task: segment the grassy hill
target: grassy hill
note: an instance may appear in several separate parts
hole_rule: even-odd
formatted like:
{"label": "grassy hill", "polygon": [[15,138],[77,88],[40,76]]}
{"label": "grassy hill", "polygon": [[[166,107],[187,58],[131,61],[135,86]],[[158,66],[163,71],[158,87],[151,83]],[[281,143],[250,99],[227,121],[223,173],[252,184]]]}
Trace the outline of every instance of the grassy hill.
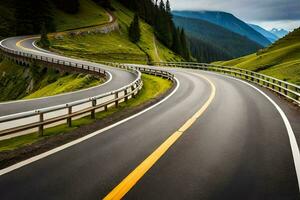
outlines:
{"label": "grassy hill", "polygon": [[[141,20],[140,27],[141,25],[141,40],[137,45],[129,41],[128,34],[128,28],[133,18],[133,13],[116,1],[112,1],[112,5],[115,10],[114,13],[120,26],[119,31],[115,31],[108,34],[90,34],[82,36],[65,36],[62,38],[51,38],[51,50],[71,56],[75,57],[79,57],[91,60],[133,63],[147,63],[147,61],[180,61],[183,59],[176,55],[154,38],[153,28],[149,25]],[[102,8],[97,5],[93,8],[95,9],[100,8],[99,13]],[[81,0],[85,2],[90,0]]]}
{"label": "grassy hill", "polygon": [[275,42],[269,47],[261,50],[254,54],[228,61],[224,62],[214,62],[218,64],[243,68],[255,71],[269,75],[284,80],[295,83],[300,85],[300,27],[289,34]]}

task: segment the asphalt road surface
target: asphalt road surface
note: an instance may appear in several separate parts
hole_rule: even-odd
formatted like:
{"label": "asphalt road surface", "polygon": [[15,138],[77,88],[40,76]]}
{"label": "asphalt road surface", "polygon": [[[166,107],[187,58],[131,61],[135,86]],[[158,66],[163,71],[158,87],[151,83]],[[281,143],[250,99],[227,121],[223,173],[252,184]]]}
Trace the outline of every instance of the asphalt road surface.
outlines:
{"label": "asphalt road surface", "polygon": [[[102,199],[114,189],[126,177],[175,132],[203,107],[212,95],[212,83],[216,89],[215,95],[203,114],[192,123],[177,140],[125,195],[123,199],[187,199],[238,200],[242,199],[261,200],[292,200],[300,199],[298,182],[287,130],[282,118],[277,110],[266,97],[248,85],[237,80],[211,73],[201,71],[172,68],[167,70],[175,74],[180,83],[177,91],[165,101],[144,113],[119,125],[113,127],[77,144],[5,174],[0,177],[0,188],[1,200],[22,199]],[[296,137],[299,135],[300,112],[273,94],[268,93],[283,109],[289,118]],[[125,76],[129,83],[133,77],[120,71],[120,76]],[[120,81],[119,86],[127,82],[122,78],[118,78],[115,84]],[[110,87],[110,83],[102,87]]]}

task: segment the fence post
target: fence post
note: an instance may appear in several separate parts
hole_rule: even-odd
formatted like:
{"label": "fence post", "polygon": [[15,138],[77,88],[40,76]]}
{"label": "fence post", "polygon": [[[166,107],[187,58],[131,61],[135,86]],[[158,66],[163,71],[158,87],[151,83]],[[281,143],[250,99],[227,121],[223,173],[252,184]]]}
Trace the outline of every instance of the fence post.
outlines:
{"label": "fence post", "polygon": [[288,86],[289,85],[285,83],[285,85],[284,83],[285,87],[284,94],[287,95],[288,95],[288,90],[287,92]]}
{"label": "fence post", "polygon": [[128,95],[127,97],[128,91],[127,92],[128,88],[127,87],[124,91],[125,98],[125,102],[129,101],[128,100]]}
{"label": "fence post", "polygon": [[[94,119],[95,119],[95,108],[93,108],[91,112],[91,118]],[[97,103],[95,98],[94,100],[93,98],[92,103],[92,107],[96,107],[96,103]]]}
{"label": "fence post", "polygon": [[133,84],[131,87],[132,94],[132,98],[135,98],[135,92],[134,94],[135,86]]}
{"label": "fence post", "polygon": [[[277,81],[279,86],[282,86],[280,81]],[[281,93],[281,89],[282,91],[281,87],[278,87],[279,92]]]}
{"label": "fence post", "polygon": [[115,100],[116,98],[115,105],[117,109],[119,102],[118,98],[119,96],[117,91],[115,94]]}
{"label": "fence post", "polygon": [[[71,127],[72,125],[72,117],[70,116],[67,118],[67,123],[68,127]],[[72,106],[68,106],[68,115],[70,115],[72,114]]]}
{"label": "fence post", "polygon": [[[43,136],[43,131],[44,125],[42,124],[40,124],[38,130],[38,132],[39,136]],[[43,113],[40,113],[39,116],[39,122],[42,123],[44,121],[44,117]]]}

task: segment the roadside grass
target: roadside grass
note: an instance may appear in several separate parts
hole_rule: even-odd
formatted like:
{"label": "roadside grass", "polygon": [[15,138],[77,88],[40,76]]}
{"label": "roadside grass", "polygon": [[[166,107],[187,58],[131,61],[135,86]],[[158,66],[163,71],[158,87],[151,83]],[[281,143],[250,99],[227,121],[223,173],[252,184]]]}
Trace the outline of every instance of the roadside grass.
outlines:
{"label": "roadside grass", "polygon": [[277,41],[270,46],[266,48],[261,50],[256,53],[232,60],[223,62],[216,62],[214,63],[226,66],[230,66],[252,70],[258,72],[275,77],[279,79],[283,80],[300,85],[300,33],[300,29],[296,29],[295,31],[289,34],[283,38]]}
{"label": "roadside grass", "polygon": [[78,28],[95,25],[98,25],[103,24],[109,21],[109,18],[105,10],[100,6],[91,0],[81,0],[79,1],[80,5],[79,12],[75,14],[69,14],[62,11],[58,9],[54,9],[54,13],[53,14],[54,18],[54,22],[56,26],[57,31],[61,31]]}
{"label": "roadside grass", "polygon": [[[153,75],[142,74],[142,77],[144,85],[143,87],[136,97],[128,100],[129,101],[120,103],[118,108],[114,107],[109,108],[108,111],[104,111],[96,113],[96,120],[102,119],[120,111],[138,106],[148,101],[157,97],[165,92],[172,87],[172,82],[168,80],[159,77],[151,76]],[[93,123],[96,121],[89,116],[72,121],[72,127],[69,127],[65,124],[60,125],[50,128],[44,130],[44,136],[38,136],[38,133],[33,133],[1,141],[0,142],[0,152],[12,150],[20,148],[34,143],[47,138],[54,137],[58,135],[65,134],[74,130],[79,127]]]}
{"label": "roadside grass", "polygon": [[87,88],[93,87],[101,84],[105,81],[103,80],[95,77],[91,75],[77,74],[71,74],[58,79],[58,80],[53,83],[47,85],[29,95],[22,99],[29,99],[47,96],[51,96],[68,92],[70,92]]}

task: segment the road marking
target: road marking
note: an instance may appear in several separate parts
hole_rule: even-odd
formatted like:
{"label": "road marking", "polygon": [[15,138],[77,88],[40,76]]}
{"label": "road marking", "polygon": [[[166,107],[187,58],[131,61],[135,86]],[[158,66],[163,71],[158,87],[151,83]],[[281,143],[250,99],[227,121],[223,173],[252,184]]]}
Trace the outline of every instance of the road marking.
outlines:
{"label": "road marking", "polygon": [[276,102],[264,92],[258,88],[247,82],[234,77],[224,75],[211,72],[205,72],[208,73],[214,74],[220,76],[221,76],[232,79],[238,81],[239,81],[249,86],[254,89],[260,93],[270,101],[277,110],[279,113],[284,123],[287,130],[288,135],[292,152],[295,169],[297,177],[298,183],[299,193],[300,191],[300,152],[299,148],[295,135],[288,119],[284,112]]}
{"label": "road marking", "polygon": [[24,50],[27,50],[36,52],[41,53],[45,53],[43,52],[42,52],[32,49],[22,46],[21,43],[27,40],[40,38],[36,36],[34,37],[25,38],[21,40],[19,40],[16,44],[16,46]]}
{"label": "road marking", "polygon": [[202,75],[196,74],[198,76],[208,81],[211,87],[211,92],[210,96],[205,103],[191,118],[187,120],[183,126],[182,126],[176,131],[166,140],[152,153],[140,164],[125,178],[103,199],[105,200],[115,200],[120,199],[135,185],[152,166],[158,161],[175,142],[182,136],[184,132],[194,124],[197,119],[201,116],[211,103],[215,97],[216,89],[214,85],[209,79]]}
{"label": "road marking", "polygon": [[56,153],[63,150],[80,143],[93,137],[97,135],[113,128],[139,116],[152,109],[158,106],[169,99],[169,98],[175,94],[180,86],[180,84],[179,80],[175,77],[176,84],[176,88],[167,96],[163,99],[150,107],[145,109],[138,113],[120,121],[113,124],[109,126],[94,132],[83,137],[63,145],[51,150],[33,157],[15,164],[4,169],[0,170],[0,176],[1,176],[15,170],[39,160]]}

